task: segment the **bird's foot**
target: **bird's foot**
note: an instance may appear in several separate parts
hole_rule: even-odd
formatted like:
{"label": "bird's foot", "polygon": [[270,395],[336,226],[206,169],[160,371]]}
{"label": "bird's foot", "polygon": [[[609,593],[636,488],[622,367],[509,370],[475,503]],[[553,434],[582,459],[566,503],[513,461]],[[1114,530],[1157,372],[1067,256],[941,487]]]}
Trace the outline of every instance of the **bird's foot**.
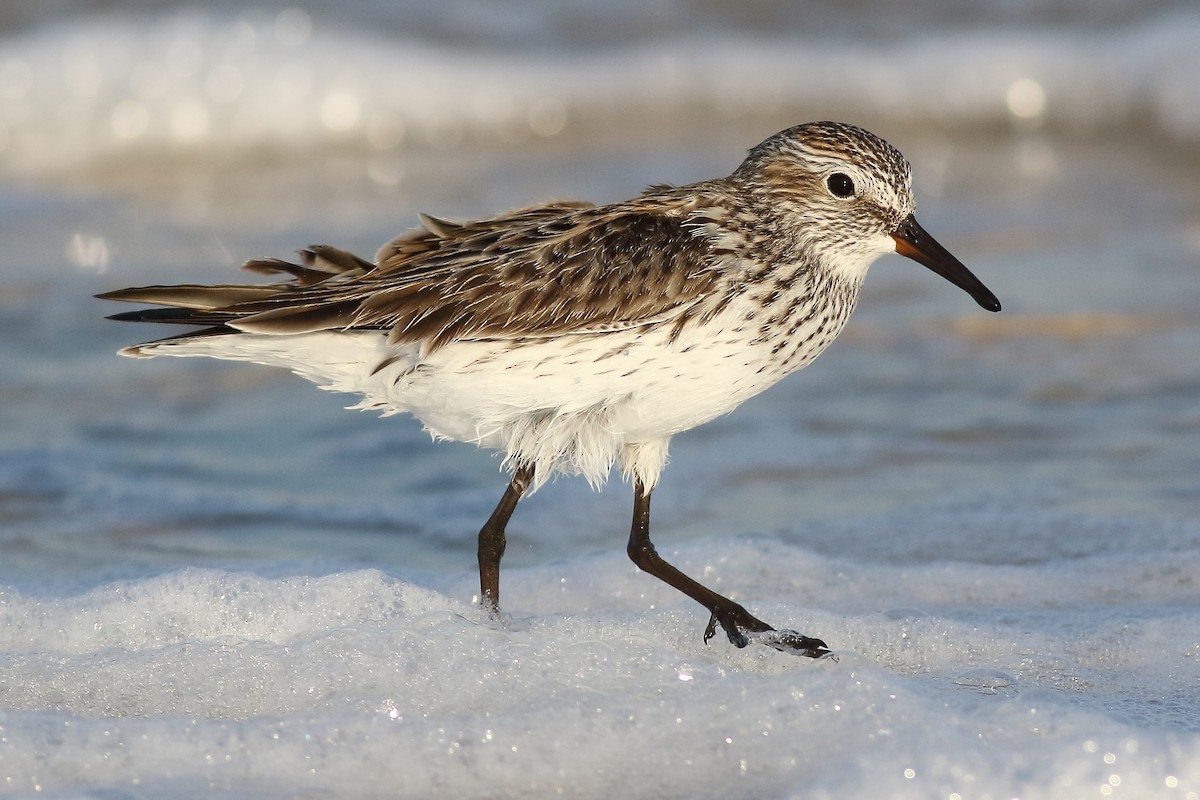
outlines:
{"label": "bird's foot", "polygon": [[785,653],[812,658],[820,658],[832,654],[823,640],[806,636],[790,630],[776,630],[751,615],[735,603],[733,608],[728,611],[714,611],[704,631],[703,639],[706,644],[714,637],[718,623],[722,627],[731,643],[741,649],[753,642],[764,644]]}
{"label": "bird's foot", "polygon": [[824,641],[816,638],[803,635],[791,630],[772,630],[763,632],[757,632],[750,634],[748,638],[752,641],[767,645],[781,652],[804,657],[815,658],[830,657],[837,660]]}
{"label": "bird's foot", "polygon": [[730,642],[739,648],[745,648],[749,643],[749,638],[728,615],[723,614],[719,616],[717,612],[713,612],[703,634],[703,641],[707,644],[714,637],[717,624],[720,623]]}

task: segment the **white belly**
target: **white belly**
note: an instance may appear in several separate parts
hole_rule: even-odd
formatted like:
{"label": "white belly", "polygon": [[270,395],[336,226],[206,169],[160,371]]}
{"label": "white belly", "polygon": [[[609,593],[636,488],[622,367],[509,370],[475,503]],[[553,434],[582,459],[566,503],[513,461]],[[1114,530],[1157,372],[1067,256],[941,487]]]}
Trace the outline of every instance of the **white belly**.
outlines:
{"label": "white belly", "polygon": [[434,435],[503,451],[510,460],[534,464],[537,486],[556,473],[581,474],[594,484],[602,483],[616,461],[652,488],[665,461],[669,437],[727,412],[813,358],[820,348],[781,371],[768,343],[753,344],[741,324],[745,316],[733,311],[706,325],[688,327],[672,342],[669,325],[648,329],[527,339],[458,341],[421,358],[418,345],[388,346],[384,331],[323,332],[284,336],[245,333],[170,341],[141,350],[146,355],[200,355],[286,367],[327,389],[363,395],[358,408],[376,409],[386,414],[410,412]]}

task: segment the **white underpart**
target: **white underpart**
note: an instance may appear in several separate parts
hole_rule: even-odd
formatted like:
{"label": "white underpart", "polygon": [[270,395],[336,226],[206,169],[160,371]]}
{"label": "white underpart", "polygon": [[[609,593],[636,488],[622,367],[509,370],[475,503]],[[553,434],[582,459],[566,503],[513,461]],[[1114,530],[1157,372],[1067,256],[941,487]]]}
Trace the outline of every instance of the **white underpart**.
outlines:
{"label": "white underpart", "polygon": [[877,237],[855,241],[850,243],[840,242],[833,246],[821,248],[821,261],[844,280],[855,285],[861,285],[870,266],[883,254],[896,252],[896,241],[888,234],[882,233]]}
{"label": "white underpart", "polygon": [[[134,349],[133,355],[203,356],[285,367],[328,390],[360,394],[363,398],[355,407],[416,416],[435,437],[464,441],[503,452],[509,461],[535,464],[535,488],[555,474],[580,474],[597,487],[605,481],[614,464],[652,489],[664,465],[670,437],[729,411],[784,377],[771,358],[771,343],[750,344],[758,328],[745,322],[749,308],[744,300],[734,300],[723,313],[703,326],[690,325],[671,343],[669,325],[600,334],[580,334],[522,340],[477,340],[452,342],[422,359],[418,345],[388,346],[384,331],[320,332],[296,335],[236,334],[164,341]],[[788,372],[809,362],[819,350],[791,364]]]}

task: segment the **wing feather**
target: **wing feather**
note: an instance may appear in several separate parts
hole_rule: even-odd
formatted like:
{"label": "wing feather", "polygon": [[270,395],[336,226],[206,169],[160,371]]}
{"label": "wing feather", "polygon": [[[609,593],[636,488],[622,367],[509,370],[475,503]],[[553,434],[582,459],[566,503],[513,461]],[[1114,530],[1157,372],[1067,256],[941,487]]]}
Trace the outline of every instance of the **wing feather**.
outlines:
{"label": "wing feather", "polygon": [[480,221],[454,223],[422,215],[424,227],[399,236],[380,249],[376,265],[338,249],[321,245],[300,251],[301,265],[270,258],[247,262],[245,268],[259,273],[291,275],[290,281],[262,286],[152,286],[111,292],[101,297],[169,306],[156,312],[131,312],[122,318],[215,326],[228,330],[281,334],[364,328],[387,330],[391,342],[421,342],[428,351],[460,338],[525,338],[636,327],[680,315],[716,294],[729,278],[721,253],[696,219],[704,220],[703,206],[720,201],[695,185],[681,189],[659,188],[628,202],[599,207],[577,202],[545,204]]}

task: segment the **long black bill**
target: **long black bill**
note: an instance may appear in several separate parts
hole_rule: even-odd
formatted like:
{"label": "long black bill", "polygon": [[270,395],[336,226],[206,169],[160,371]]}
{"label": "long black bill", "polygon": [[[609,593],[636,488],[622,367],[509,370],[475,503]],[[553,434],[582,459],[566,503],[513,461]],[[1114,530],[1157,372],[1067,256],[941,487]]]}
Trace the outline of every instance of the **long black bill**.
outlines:
{"label": "long black bill", "polygon": [[999,300],[973,273],[920,226],[911,213],[891,235],[896,243],[896,252],[923,265],[965,291],[985,310],[996,312],[1002,308]]}

